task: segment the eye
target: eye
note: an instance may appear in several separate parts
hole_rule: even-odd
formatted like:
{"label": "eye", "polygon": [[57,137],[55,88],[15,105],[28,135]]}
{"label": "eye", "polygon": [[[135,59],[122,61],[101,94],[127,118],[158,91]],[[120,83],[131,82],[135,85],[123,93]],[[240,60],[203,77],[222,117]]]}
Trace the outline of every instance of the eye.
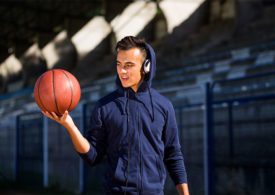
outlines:
{"label": "eye", "polygon": [[127,69],[129,69],[131,66],[132,65],[126,64],[125,67]]}
{"label": "eye", "polygon": [[132,68],[134,65],[135,64],[129,63],[125,65],[125,68],[128,69]]}

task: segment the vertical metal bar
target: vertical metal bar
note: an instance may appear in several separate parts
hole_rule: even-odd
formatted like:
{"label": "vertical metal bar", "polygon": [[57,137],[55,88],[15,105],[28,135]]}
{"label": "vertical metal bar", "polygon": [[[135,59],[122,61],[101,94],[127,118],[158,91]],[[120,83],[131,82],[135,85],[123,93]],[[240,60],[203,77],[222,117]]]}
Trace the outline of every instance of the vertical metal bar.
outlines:
{"label": "vertical metal bar", "polygon": [[182,117],[183,113],[183,108],[182,107],[178,108],[181,109],[179,111],[179,115],[180,119],[179,120],[180,124],[181,138],[181,143],[182,147],[184,143],[184,134],[183,130],[184,132],[183,125],[183,118],[182,120],[183,116]]}
{"label": "vertical metal bar", "polygon": [[16,126],[15,139],[15,143],[14,160],[14,175],[15,181],[18,181],[19,173],[19,143],[20,139],[19,141],[20,131],[20,115],[19,115],[17,116],[16,117]]}
{"label": "vertical metal bar", "polygon": [[[79,193],[82,194],[85,192],[86,186],[86,180],[84,167],[84,163],[82,159],[80,157],[79,164]],[[82,134],[84,134],[86,127],[86,114],[87,104],[86,102],[83,106],[82,104],[82,112],[81,119],[82,119],[80,123],[80,130]]]}
{"label": "vertical metal bar", "polygon": [[48,186],[48,118],[44,116],[43,117],[43,185],[46,189]]}
{"label": "vertical metal bar", "polygon": [[232,104],[230,101],[228,104],[228,124],[229,140],[229,151],[230,159],[232,160],[234,156],[234,141],[233,137],[234,139],[233,124],[233,117]]}
{"label": "vertical metal bar", "polygon": [[204,180],[205,186],[204,184],[205,195],[214,195],[214,153],[214,149],[213,145],[214,147],[213,120],[213,110],[212,105],[213,107],[211,83],[206,83],[205,88],[205,112],[204,119],[205,117],[204,136]]}

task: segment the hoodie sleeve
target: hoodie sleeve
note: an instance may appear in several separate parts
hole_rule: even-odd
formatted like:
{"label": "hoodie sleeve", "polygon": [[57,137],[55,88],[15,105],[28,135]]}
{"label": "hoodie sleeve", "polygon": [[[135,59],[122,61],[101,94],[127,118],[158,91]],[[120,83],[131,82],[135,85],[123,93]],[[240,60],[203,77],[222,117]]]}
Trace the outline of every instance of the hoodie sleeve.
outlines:
{"label": "hoodie sleeve", "polygon": [[96,106],[93,111],[90,120],[90,126],[89,130],[85,133],[85,137],[89,142],[90,144],[90,148],[88,152],[83,154],[82,153],[78,153],[82,159],[84,159],[89,165],[93,166],[99,163],[103,158],[106,152],[106,137],[104,125],[102,121],[102,116],[101,112],[100,107]]}
{"label": "hoodie sleeve", "polygon": [[181,147],[179,142],[178,129],[176,121],[175,112],[173,107],[171,103],[169,101],[166,123],[163,136],[163,140],[165,145],[164,154],[164,162],[171,177],[175,185],[185,183],[187,183],[187,176],[185,168],[183,156],[181,151]]}

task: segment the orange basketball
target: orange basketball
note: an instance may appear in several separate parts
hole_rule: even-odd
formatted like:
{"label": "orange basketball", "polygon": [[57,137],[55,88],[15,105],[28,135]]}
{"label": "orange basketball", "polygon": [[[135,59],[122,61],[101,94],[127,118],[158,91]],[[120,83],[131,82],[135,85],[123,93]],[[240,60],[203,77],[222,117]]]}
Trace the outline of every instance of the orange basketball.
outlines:
{"label": "orange basketball", "polygon": [[41,110],[50,112],[54,112],[58,115],[61,116],[66,110],[70,111],[74,109],[77,105],[80,99],[81,91],[79,83],[77,79],[70,73],[64,70],[60,69],[54,69],[46,72],[39,77],[36,82],[34,89],[34,97],[37,104]]}

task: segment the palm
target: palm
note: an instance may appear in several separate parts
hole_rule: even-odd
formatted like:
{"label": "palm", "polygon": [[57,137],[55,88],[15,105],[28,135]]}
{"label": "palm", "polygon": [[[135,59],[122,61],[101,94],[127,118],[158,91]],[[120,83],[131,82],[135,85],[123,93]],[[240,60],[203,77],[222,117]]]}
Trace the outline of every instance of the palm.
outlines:
{"label": "palm", "polygon": [[71,117],[68,112],[69,111],[65,111],[65,113],[61,116],[57,116],[56,113],[52,112],[50,113],[46,111],[47,112],[42,111],[43,114],[49,118],[64,126],[64,127],[73,125],[74,123]]}

